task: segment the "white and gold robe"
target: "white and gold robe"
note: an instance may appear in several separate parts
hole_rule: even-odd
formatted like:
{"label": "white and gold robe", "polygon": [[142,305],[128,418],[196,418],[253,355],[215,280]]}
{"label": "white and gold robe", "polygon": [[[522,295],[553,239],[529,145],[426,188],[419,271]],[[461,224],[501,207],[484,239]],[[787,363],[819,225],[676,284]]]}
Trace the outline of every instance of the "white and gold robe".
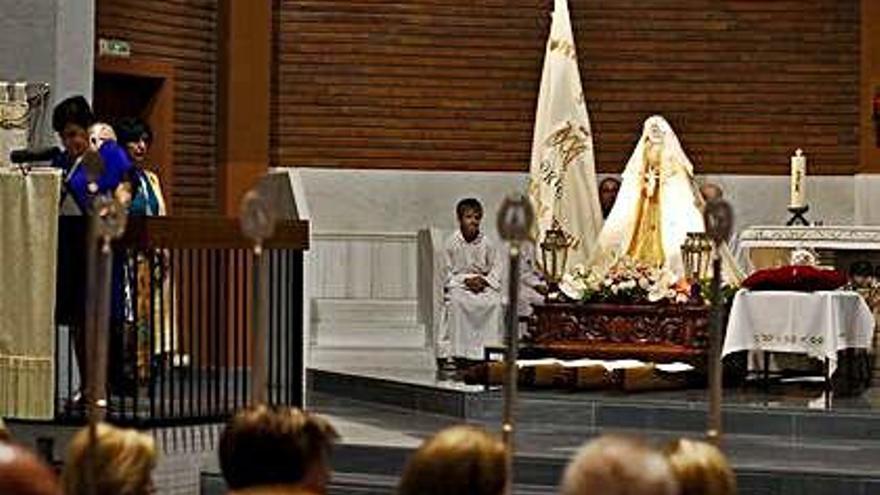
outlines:
{"label": "white and gold robe", "polygon": [[[642,134],[622,175],[623,180],[615,203],[599,236],[591,264],[601,272],[619,257],[628,256],[667,268],[680,277],[685,275],[680,247],[689,232],[701,232],[705,230],[701,211],[698,206],[697,192],[693,188],[693,166],[685,154],[674,131],[663,117],[654,115],[645,121]],[[652,146],[656,155],[650,159],[648,151]]]}
{"label": "white and gold robe", "polygon": [[[465,240],[459,229],[444,243],[444,294],[443,309],[437,342],[437,358],[457,357],[478,360],[483,360],[485,345],[500,345],[502,338],[504,312],[501,294],[502,264],[496,248],[481,232],[471,243]],[[465,280],[477,275],[482,276],[488,282],[488,286],[482,293],[474,293],[466,287]]]}

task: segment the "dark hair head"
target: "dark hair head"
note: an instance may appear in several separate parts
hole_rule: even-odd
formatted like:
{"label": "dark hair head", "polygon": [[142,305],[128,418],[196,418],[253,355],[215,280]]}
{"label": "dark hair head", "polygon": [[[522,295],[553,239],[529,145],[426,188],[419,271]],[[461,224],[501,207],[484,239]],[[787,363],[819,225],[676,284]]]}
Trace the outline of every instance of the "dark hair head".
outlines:
{"label": "dark hair head", "polygon": [[482,204],[475,198],[466,198],[461,200],[457,203],[456,210],[457,217],[461,219],[465,212],[469,210],[477,211],[482,214],[483,210]]}
{"label": "dark hair head", "polygon": [[52,126],[54,131],[60,134],[68,124],[75,124],[86,130],[95,122],[95,118],[91,108],[85,97],[78,95],[66,99],[57,104],[54,108],[52,118]]}
{"label": "dark hair head", "polygon": [[152,142],[153,136],[152,130],[148,123],[137,117],[128,117],[119,121],[115,128],[119,145],[125,147],[128,143],[135,142],[143,138],[148,142]]}
{"label": "dark hair head", "polygon": [[865,277],[870,276],[874,274],[874,268],[871,263],[867,261],[862,260],[854,262],[850,265],[849,272],[850,276],[861,276]]}
{"label": "dark hair head", "polygon": [[339,437],[335,429],[325,420],[294,408],[277,408],[260,405],[240,412],[228,423],[220,438],[219,455],[221,470],[230,489],[237,490],[251,487],[271,485],[297,484],[303,481],[312,466],[324,461],[334,443]]}

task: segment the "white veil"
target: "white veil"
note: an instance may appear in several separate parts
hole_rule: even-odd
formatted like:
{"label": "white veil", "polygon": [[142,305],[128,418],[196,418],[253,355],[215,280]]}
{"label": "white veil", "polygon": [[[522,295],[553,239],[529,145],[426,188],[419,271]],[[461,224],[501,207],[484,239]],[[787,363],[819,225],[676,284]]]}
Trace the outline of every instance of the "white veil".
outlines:
{"label": "white veil", "polygon": [[615,203],[598,238],[597,245],[590,264],[602,273],[616,258],[625,254],[634,234],[642,185],[646,142],[654,135],[662,135],[662,142],[659,204],[661,209],[660,215],[662,243],[665,259],[664,266],[680,277],[685,274],[680,248],[688,232],[703,232],[705,228],[701,212],[697,205],[697,199],[693,184],[693,166],[685,154],[676,135],[667,121],[662,116],[656,115],[645,120],[642,133],[622,175],[622,183]]}

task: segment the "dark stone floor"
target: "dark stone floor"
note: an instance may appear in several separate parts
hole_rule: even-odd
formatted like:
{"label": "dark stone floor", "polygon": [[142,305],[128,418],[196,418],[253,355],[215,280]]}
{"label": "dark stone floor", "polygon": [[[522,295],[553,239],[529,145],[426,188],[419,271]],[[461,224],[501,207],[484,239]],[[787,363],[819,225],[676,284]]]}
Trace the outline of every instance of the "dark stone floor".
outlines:
{"label": "dark stone floor", "polygon": [[[766,389],[759,385],[726,390],[724,398],[724,449],[737,473],[742,494],[880,494],[880,391],[874,388],[857,397],[827,397],[820,384],[777,383]],[[340,474],[338,493],[362,493],[351,484],[366,483],[365,493],[390,493],[408,454],[426,437],[445,426],[463,422],[480,424],[497,432],[500,424],[501,391],[427,380],[313,371],[310,378],[311,393],[309,407],[330,417],[341,430],[344,442],[333,461]],[[584,440],[608,432],[641,435],[660,445],[679,436],[699,437],[704,434],[707,406],[705,389],[627,394],[612,392],[577,393],[532,390],[521,392],[517,418],[517,493],[552,493],[566,461]]]}

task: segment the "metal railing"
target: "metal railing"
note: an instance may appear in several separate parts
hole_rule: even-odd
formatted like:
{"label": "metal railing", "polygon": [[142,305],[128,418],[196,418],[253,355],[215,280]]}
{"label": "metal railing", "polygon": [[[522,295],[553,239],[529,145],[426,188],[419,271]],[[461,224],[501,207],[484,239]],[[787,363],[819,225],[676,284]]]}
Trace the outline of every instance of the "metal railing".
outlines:
{"label": "metal railing", "polygon": [[[218,218],[143,217],[129,219],[125,234],[113,244],[110,290],[107,405],[106,418],[112,422],[142,425],[195,423],[222,420],[252,401],[251,368],[254,361],[254,313],[262,301],[268,314],[266,338],[267,400],[271,404],[303,405],[303,251],[308,248],[308,224],[302,221],[279,221],[272,237],[262,242],[262,254],[267,259],[265,301],[254,300],[260,275],[252,241],[244,237],[234,219]],[[83,335],[86,328],[85,306],[87,218],[63,217],[59,229],[59,278],[56,338],[56,409],[58,421],[84,421],[85,417],[79,390],[93,356],[86,355]]]}

